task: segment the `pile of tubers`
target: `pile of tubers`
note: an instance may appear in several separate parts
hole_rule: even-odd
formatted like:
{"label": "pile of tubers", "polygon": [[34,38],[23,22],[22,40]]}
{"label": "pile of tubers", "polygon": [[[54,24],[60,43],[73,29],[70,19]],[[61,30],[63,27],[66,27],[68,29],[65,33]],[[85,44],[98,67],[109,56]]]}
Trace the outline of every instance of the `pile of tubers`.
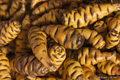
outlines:
{"label": "pile of tubers", "polygon": [[120,80],[120,31],[120,0],[0,0],[0,80]]}

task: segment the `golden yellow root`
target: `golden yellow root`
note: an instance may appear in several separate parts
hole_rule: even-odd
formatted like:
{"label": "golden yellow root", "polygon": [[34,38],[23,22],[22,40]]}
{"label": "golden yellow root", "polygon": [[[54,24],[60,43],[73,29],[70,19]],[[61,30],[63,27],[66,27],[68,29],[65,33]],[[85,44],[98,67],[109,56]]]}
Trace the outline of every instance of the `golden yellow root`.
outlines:
{"label": "golden yellow root", "polygon": [[74,10],[72,10],[63,14],[64,15],[63,18],[63,24],[69,26],[73,26],[71,27],[78,28],[85,27],[90,24],[91,24],[100,19],[101,19],[114,11],[115,11],[120,7],[119,3],[113,4],[97,4],[93,3],[95,4],[86,5],[78,8]]}
{"label": "golden yellow root", "polygon": [[[47,12],[51,10],[51,9],[60,8],[64,5],[69,3],[73,2],[73,0],[50,0],[52,1],[48,1],[40,5],[36,8],[33,10],[32,14],[35,15],[42,14]],[[84,0],[74,0],[74,1],[81,2]]]}
{"label": "golden yellow root", "polygon": [[78,58],[77,59],[81,65],[90,66],[90,65],[94,65],[100,62],[101,62],[112,59],[113,58],[116,56],[116,52],[101,52],[100,50],[93,48],[88,47],[85,47],[81,48],[78,52]]}
{"label": "golden yellow root", "polygon": [[47,36],[45,32],[41,31],[41,29],[39,27],[35,26],[33,27],[31,27],[28,33],[28,39],[30,44],[32,48],[32,50],[35,55],[39,61],[47,67],[50,67],[51,65],[49,59],[49,57],[47,51]]}
{"label": "golden yellow root", "polygon": [[10,61],[10,68],[15,71],[22,75],[23,75],[34,76],[32,77],[37,76],[44,76],[49,72],[49,68],[45,67],[35,56],[31,55],[32,56],[25,56],[17,57]]}
{"label": "golden yellow root", "polygon": [[11,80],[10,71],[9,61],[7,57],[6,58],[6,54],[2,53],[0,53],[0,65],[1,63],[0,68],[0,73],[1,77],[0,75],[0,80]]}
{"label": "golden yellow root", "polygon": [[37,26],[44,25],[53,24],[57,24],[62,23],[61,20],[61,18],[63,14],[66,10],[62,9],[54,9],[52,10],[40,17],[34,21],[33,20],[32,24]]}
{"label": "golden yellow root", "polygon": [[79,62],[74,60],[74,59],[67,58],[64,63],[64,65],[63,63],[65,73],[62,74],[64,74],[63,77],[65,80],[70,80],[65,78],[68,78],[65,76],[67,76],[72,80],[83,80],[84,79],[83,76],[83,72],[82,67]]}
{"label": "golden yellow root", "polygon": [[99,70],[106,74],[111,75],[120,75],[120,66],[118,65],[117,65],[111,61],[103,61],[105,62],[98,63],[97,66]]}
{"label": "golden yellow root", "polygon": [[17,37],[21,30],[20,27],[21,29],[21,24],[19,22],[15,21],[8,21],[10,22],[6,22],[8,23],[1,27],[3,28],[0,30],[0,46],[3,46],[9,43]]}
{"label": "golden yellow root", "polygon": [[42,26],[41,29],[42,30],[46,32],[55,42],[60,44],[66,48],[69,49],[78,49],[82,47],[84,43],[84,37],[80,35],[82,34],[78,33],[80,32],[75,29],[64,25],[50,25],[48,26]]}

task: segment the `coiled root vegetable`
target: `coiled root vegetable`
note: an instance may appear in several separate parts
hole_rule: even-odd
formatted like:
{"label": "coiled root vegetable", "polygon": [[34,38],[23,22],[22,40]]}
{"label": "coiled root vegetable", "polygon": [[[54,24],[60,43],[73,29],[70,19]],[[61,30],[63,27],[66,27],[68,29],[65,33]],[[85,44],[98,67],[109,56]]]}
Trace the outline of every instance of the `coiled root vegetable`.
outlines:
{"label": "coiled root vegetable", "polygon": [[17,57],[10,61],[10,65],[11,69],[17,72],[22,75],[23,75],[34,76],[32,77],[37,76],[42,76],[46,75],[49,71],[49,68],[45,67],[35,56],[31,55],[32,56],[23,56]]}
{"label": "coiled root vegetable", "polygon": [[85,27],[90,24],[91,24],[100,19],[104,17],[105,16],[106,16],[112,12],[117,10],[119,7],[120,6],[119,3],[112,4],[108,3],[110,4],[106,3],[108,4],[91,4],[80,7],[78,9],[72,10],[63,14],[63,24],[69,26],[73,26],[71,27],[78,28]]}
{"label": "coiled root vegetable", "polygon": [[116,52],[101,52],[100,50],[93,48],[88,47],[85,47],[81,48],[78,52],[78,58],[77,59],[81,65],[89,66],[90,65],[94,65],[100,62],[101,62],[112,59],[113,58],[116,56]]}
{"label": "coiled root vegetable", "polygon": [[28,33],[28,39],[30,44],[32,48],[32,50],[35,55],[39,61],[47,67],[50,66],[48,67],[52,66],[50,64],[49,58],[47,52],[47,35],[42,31],[41,31],[39,27],[35,26],[33,27],[31,27]]}
{"label": "coiled root vegetable", "polygon": [[109,75],[120,75],[120,71],[118,70],[120,70],[120,66],[118,65],[117,65],[111,61],[105,61],[97,64],[98,69],[104,73],[108,74]]}
{"label": "coiled root vegetable", "polygon": [[84,43],[84,37],[80,35],[80,33],[75,29],[67,26],[61,25],[50,25],[48,26],[43,26],[42,25],[41,30],[45,31],[49,36],[50,34],[50,36],[55,42],[60,44],[66,48],[69,49],[77,49],[81,48]]}
{"label": "coiled root vegetable", "polygon": [[119,43],[119,32],[115,30],[111,30],[111,32],[110,30],[106,37],[106,48],[109,49],[115,46]]}
{"label": "coiled root vegetable", "polygon": [[34,25],[40,26],[41,25],[54,24],[62,23],[61,20],[61,18],[63,14],[66,10],[62,9],[54,9],[52,10],[40,17],[31,23]]}
{"label": "coiled root vegetable", "polygon": [[18,56],[24,56],[25,54],[29,54],[30,50],[28,46],[29,46],[28,36],[28,32],[30,28],[31,24],[30,18],[29,15],[26,15],[22,22],[22,27],[20,28],[22,28],[20,33],[16,39],[16,44],[15,55]]}
{"label": "coiled root vegetable", "polygon": [[52,9],[54,9],[62,6],[62,0],[54,0],[46,2],[41,5],[40,5],[36,8],[33,10],[32,14],[35,15],[44,13]]}
{"label": "coiled root vegetable", "polygon": [[85,80],[100,80],[98,77],[97,79],[97,75],[89,68],[85,66],[82,66],[83,71],[83,75],[85,78]]}
{"label": "coiled root vegetable", "polygon": [[[65,70],[64,77],[63,77],[65,80],[69,80],[69,79],[66,79],[67,77],[66,76],[68,76],[70,78],[74,80],[83,80],[85,78],[83,77],[83,71],[82,68],[78,61],[75,61],[74,59],[67,58],[65,61],[63,65],[64,66],[64,70]],[[65,74],[66,73],[66,74]]]}
{"label": "coiled root vegetable", "polygon": [[86,40],[88,40],[89,44],[92,44],[94,48],[95,47],[97,49],[102,49],[105,45],[105,41],[104,41],[102,36],[99,34],[97,34],[99,33],[94,30],[86,29],[77,29],[83,37],[85,37]]}
{"label": "coiled root vegetable", "polygon": [[[33,10],[32,14],[35,15],[44,13],[50,11],[51,9],[60,8],[65,4],[67,4],[71,2],[73,2],[73,0],[52,0],[47,2],[46,2],[40,5],[36,8]],[[84,0],[74,0],[75,1],[82,2]]]}
{"label": "coiled root vegetable", "polygon": [[56,44],[52,46],[48,49],[48,55],[50,59],[51,64],[57,68],[58,69],[66,58],[66,52],[64,47],[62,46],[60,46]]}
{"label": "coiled root vegetable", "polygon": [[63,64],[58,70],[59,75],[65,80],[84,80],[83,75],[83,71],[81,66],[78,61],[74,61],[76,60],[74,59],[67,58]]}
{"label": "coiled root vegetable", "polygon": [[47,36],[42,30],[41,32],[39,27],[32,27],[29,32],[29,34],[28,38],[32,48],[33,52],[40,62],[42,63],[47,67],[51,67],[51,69],[56,71],[65,59],[66,58],[66,54],[65,49],[64,47],[57,45],[53,45],[52,48],[51,46],[47,52]]}
{"label": "coiled root vegetable", "polygon": [[5,54],[4,53],[0,53],[0,73],[1,77],[0,75],[0,80],[11,80],[10,71],[9,61]]}
{"label": "coiled root vegetable", "polygon": [[21,28],[21,24],[17,21],[10,21],[8,22],[4,25],[2,27],[0,31],[0,46],[3,46],[9,43],[16,38],[19,33],[20,33],[21,29],[19,28]]}

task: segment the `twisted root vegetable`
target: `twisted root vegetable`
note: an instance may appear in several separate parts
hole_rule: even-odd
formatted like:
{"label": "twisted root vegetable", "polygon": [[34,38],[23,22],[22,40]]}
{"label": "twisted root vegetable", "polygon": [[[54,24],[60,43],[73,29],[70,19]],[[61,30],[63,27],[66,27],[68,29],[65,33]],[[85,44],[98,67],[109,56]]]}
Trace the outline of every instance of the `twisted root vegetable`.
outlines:
{"label": "twisted root vegetable", "polygon": [[10,71],[9,61],[5,54],[4,53],[0,53],[0,80],[11,80]]}
{"label": "twisted root vegetable", "polygon": [[78,61],[76,61],[73,59],[67,58],[64,63],[64,65],[63,63],[65,73],[62,74],[64,74],[63,78],[66,80],[70,80],[65,78],[67,78],[67,76],[72,80],[83,80],[84,79],[83,76],[83,71],[81,66]]}
{"label": "twisted root vegetable", "polygon": [[42,63],[47,67],[51,67],[51,69],[56,71],[65,59],[66,57],[66,55],[65,48],[61,46],[55,45],[52,46],[52,48],[51,46],[47,52],[47,36],[44,32],[40,31],[40,28],[38,27],[32,27],[29,32],[29,36],[27,37],[29,37],[29,41],[31,45],[33,52],[40,62]]}
{"label": "twisted root vegetable", "polygon": [[35,27],[31,27],[28,33],[28,39],[30,44],[32,48],[32,50],[35,55],[39,61],[47,67],[50,67],[51,66],[47,52],[47,35],[42,31],[41,31],[39,27],[33,26]]}
{"label": "twisted root vegetable", "polygon": [[31,23],[34,25],[40,26],[41,25],[54,24],[62,23],[61,20],[61,18],[63,14],[66,10],[62,9],[54,9],[52,10],[40,17]]}
{"label": "twisted root vegetable", "polygon": [[97,64],[98,69],[104,73],[108,74],[109,75],[120,75],[120,71],[118,70],[120,70],[120,66],[118,65],[117,65],[111,61],[105,61]]}
{"label": "twisted root vegetable", "polygon": [[46,67],[37,59],[36,58],[36,57],[32,55],[30,56],[23,56],[17,57],[10,61],[10,65],[11,69],[17,72],[22,75],[23,75],[34,76],[32,77],[37,76],[42,76],[46,75],[49,71],[50,70]]}
{"label": "twisted root vegetable", "polygon": [[16,38],[19,33],[20,33],[21,29],[19,28],[21,28],[21,24],[17,21],[10,21],[8,22],[4,25],[2,27],[0,31],[0,46],[3,46],[9,43]]}
{"label": "twisted root vegetable", "polygon": [[[33,10],[32,14],[35,15],[44,13],[50,11],[51,9],[60,8],[65,4],[67,4],[73,2],[73,0],[52,0],[47,2],[46,2],[41,5],[40,5],[36,8]],[[75,1],[82,2],[84,0],[74,0]]]}
{"label": "twisted root vegetable", "polygon": [[60,44],[64,46],[65,48],[70,49],[79,49],[81,46],[82,48],[82,46],[84,43],[84,37],[81,36],[79,32],[75,29],[67,26],[61,25],[51,25],[47,26],[43,26],[42,25],[41,30],[45,31],[49,36],[50,34],[50,36],[55,42]]}
{"label": "twisted root vegetable", "polygon": [[77,28],[86,27],[88,25],[93,23],[98,20],[104,18],[102,17],[106,16],[114,11],[115,11],[120,7],[119,3],[111,4],[109,3],[105,4],[93,3],[95,4],[91,4],[80,7],[78,9],[72,10],[63,14],[63,24],[69,26],[73,26],[71,27]]}
{"label": "twisted root vegetable", "polygon": [[93,48],[88,47],[85,47],[81,48],[78,52],[78,56],[77,60],[79,61],[81,65],[89,66],[90,65],[94,65],[100,62],[101,62],[112,59],[112,58],[116,56],[116,52],[101,52],[100,50]]}

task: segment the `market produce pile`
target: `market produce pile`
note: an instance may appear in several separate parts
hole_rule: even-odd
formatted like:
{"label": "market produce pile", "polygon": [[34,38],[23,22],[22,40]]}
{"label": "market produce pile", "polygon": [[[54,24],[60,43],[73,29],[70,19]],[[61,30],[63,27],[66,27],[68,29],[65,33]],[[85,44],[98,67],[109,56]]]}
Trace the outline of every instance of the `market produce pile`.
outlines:
{"label": "market produce pile", "polygon": [[0,0],[0,80],[120,80],[120,0]]}

